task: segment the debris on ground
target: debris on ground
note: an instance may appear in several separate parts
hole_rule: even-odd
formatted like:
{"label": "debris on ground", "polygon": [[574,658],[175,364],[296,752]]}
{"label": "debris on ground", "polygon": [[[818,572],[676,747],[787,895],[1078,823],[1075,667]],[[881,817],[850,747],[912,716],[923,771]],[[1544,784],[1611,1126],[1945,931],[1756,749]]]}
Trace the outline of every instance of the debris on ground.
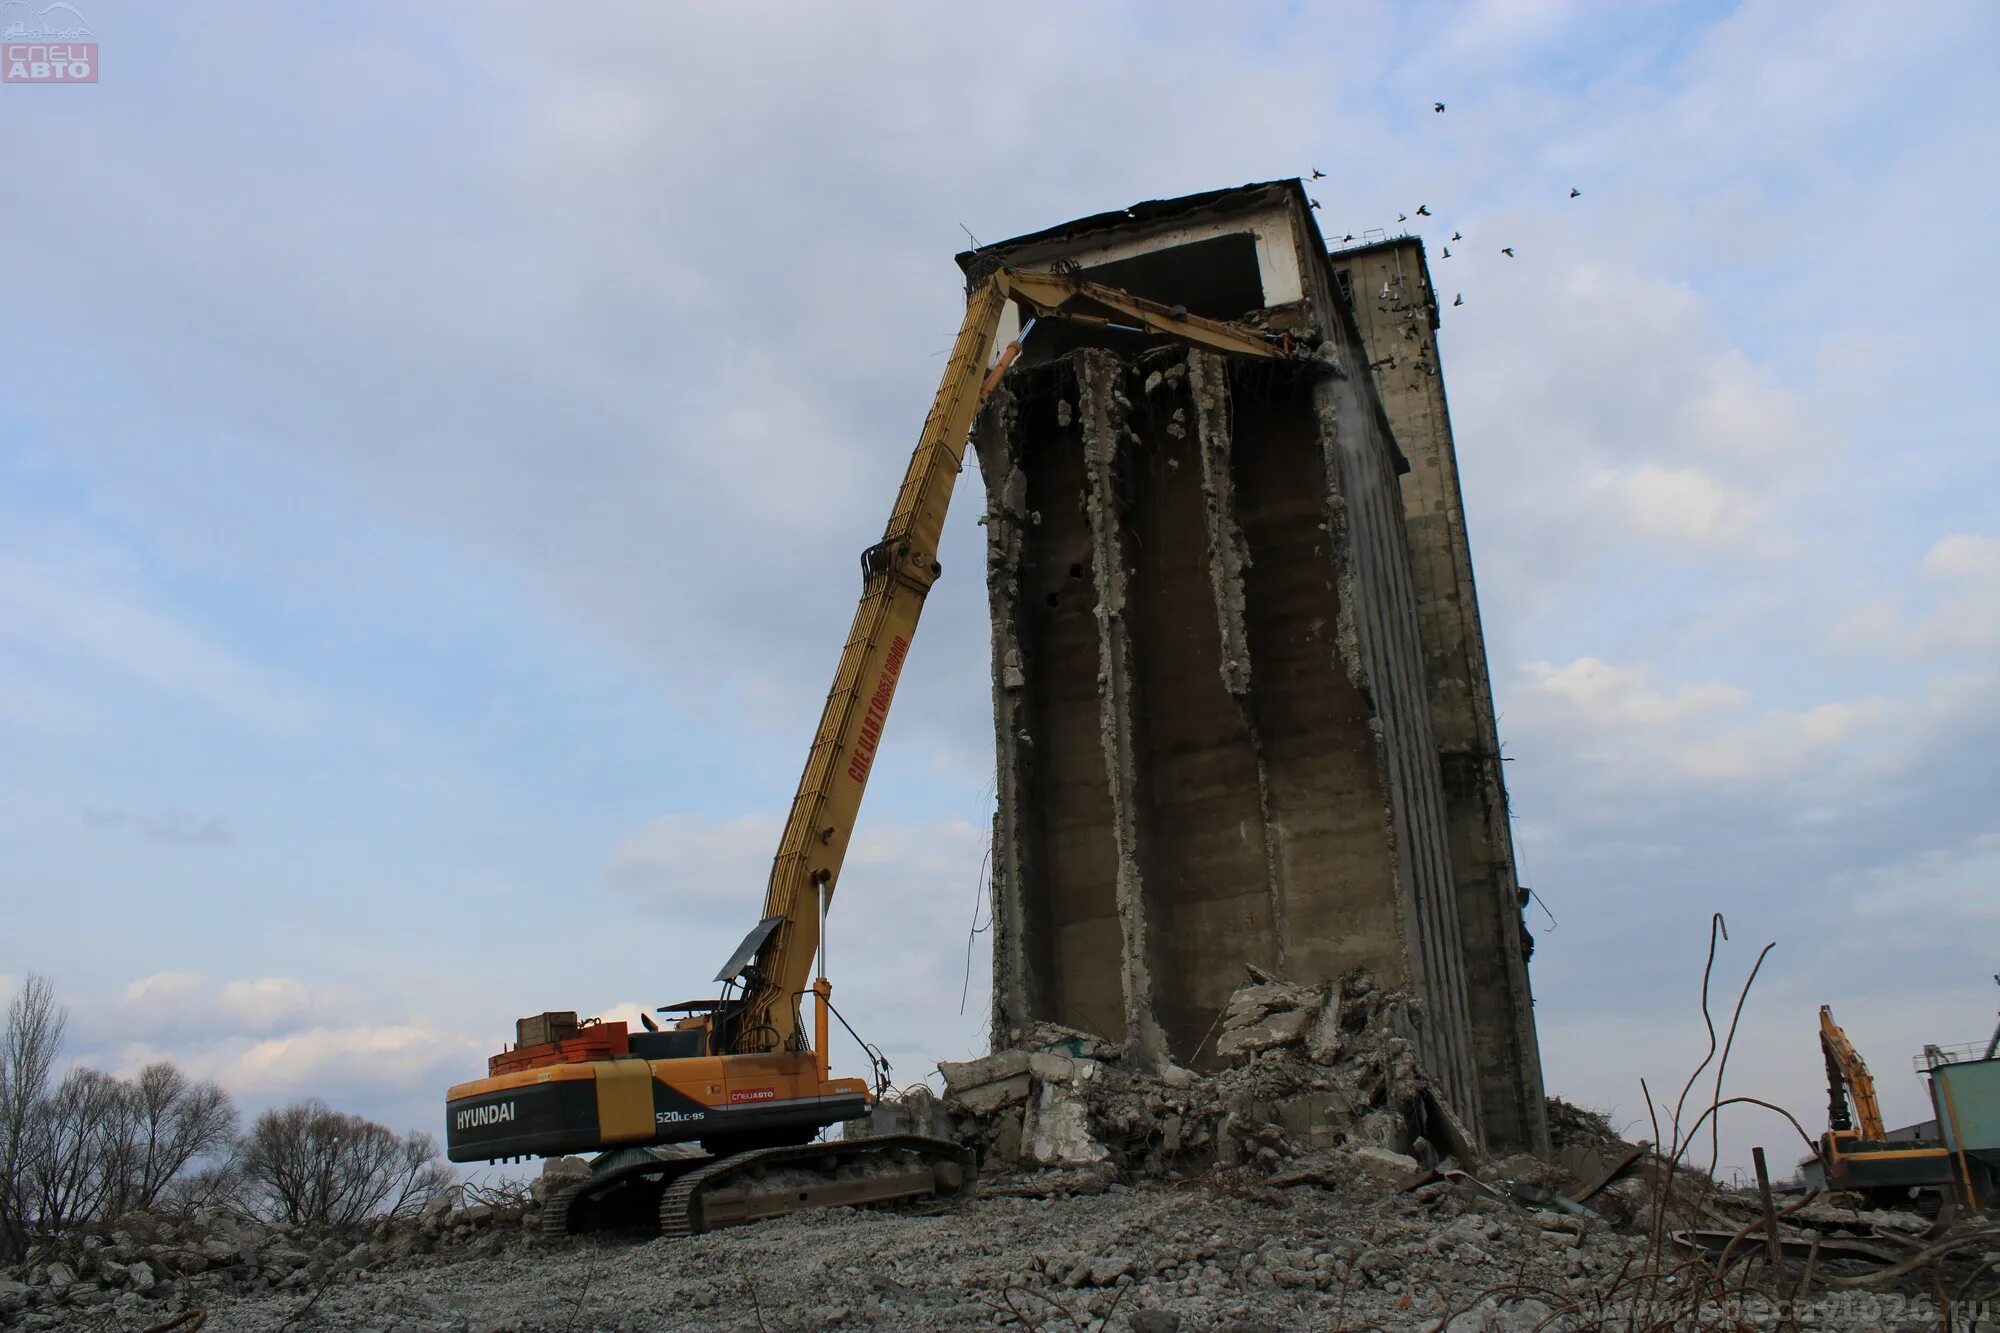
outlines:
{"label": "debris on ground", "polygon": [[416,1215],[346,1228],[295,1227],[255,1220],[227,1210],[197,1209],[177,1217],[131,1212],[106,1225],[31,1244],[26,1261],[0,1273],[0,1326],[33,1329],[69,1327],[89,1315],[103,1328],[145,1328],[214,1302],[268,1295],[298,1303],[336,1284],[365,1278],[370,1272],[444,1255],[470,1260],[523,1242],[524,1225],[546,1188],[583,1164],[573,1158],[554,1162],[534,1189],[458,1187],[435,1197]]}
{"label": "debris on ground", "polygon": [[[1240,1173],[1212,1173],[1198,1180],[1110,1182],[1088,1192],[994,1195],[890,1209],[828,1209],[675,1241],[593,1237],[546,1241],[503,1214],[473,1215],[480,1203],[449,1199],[430,1218],[391,1225],[359,1255],[335,1253],[345,1238],[313,1239],[266,1227],[245,1235],[258,1264],[235,1257],[193,1276],[170,1276],[162,1259],[150,1290],[134,1293],[125,1254],[200,1249],[223,1229],[100,1238],[88,1277],[74,1274],[75,1292],[101,1292],[105,1275],[127,1266],[122,1294],[81,1300],[66,1291],[25,1303],[13,1292],[0,1320],[30,1328],[151,1329],[179,1310],[206,1312],[202,1333],[289,1333],[308,1330],[435,1330],[439,1333],[575,1333],[623,1328],[795,1333],[824,1328],[943,1330],[986,1328],[1210,1331],[1370,1327],[1388,1333],[1483,1333],[1604,1327],[1601,1309],[1616,1304],[1638,1329],[1739,1328],[1740,1322],[1692,1284],[1695,1263],[1717,1258],[1608,1220],[1523,1205],[1507,1189],[1450,1168],[1407,1190],[1361,1172],[1293,1187],[1241,1183]],[[1907,1309],[1923,1288],[1892,1298],[1825,1286],[1886,1271],[1883,1260],[1822,1248],[1808,1328],[1879,1328],[1892,1300]],[[1731,1260],[1727,1288],[1753,1299],[1762,1285],[1763,1242],[1756,1232]],[[1988,1232],[1966,1232],[1959,1282],[2000,1242]],[[1726,1195],[1717,1208],[1754,1218],[1754,1195]],[[1075,1177],[1084,1167],[1013,1173],[1002,1180]],[[1793,1260],[1780,1290],[1795,1290],[1803,1264]],[[1924,1247],[1876,1239],[1900,1256]]]}
{"label": "debris on ground", "polygon": [[1217,1018],[1212,1051],[1222,1067],[1200,1072],[1171,1065],[1154,1071],[1125,1064],[1120,1044],[1046,1022],[1018,1034],[1012,1046],[976,1060],[940,1065],[945,1084],[943,1103],[959,1138],[975,1147],[987,1172],[1027,1168],[1106,1168],[1108,1178],[1174,1180],[1219,1169],[1254,1177],[1271,1175],[1315,1154],[1336,1153],[1343,1173],[1405,1177],[1449,1157],[1472,1166],[1469,1140],[1432,1092],[1414,1056],[1420,1009],[1408,993],[1378,988],[1362,970],[1327,985],[1303,986],[1255,970]]}
{"label": "debris on ground", "polygon": [[676,1241],[597,1236],[545,1240],[535,1226],[545,1198],[589,1169],[581,1158],[550,1159],[534,1182],[451,1190],[414,1217],[335,1232],[278,1227],[212,1211],[174,1219],[140,1215],[36,1249],[26,1264],[0,1274],[0,1327],[264,1332],[339,1328],[497,1333],[657,1328],[733,1330],[1028,1328],[1160,1333],[1305,1327],[1439,1333],[1598,1328],[1611,1307],[1634,1329],[1737,1328],[1758,1293],[1801,1291],[1818,1329],[1877,1328],[1883,1300],[1918,1298],[1942,1279],[1962,1289],[2000,1259],[2000,1225],[1975,1219],[1950,1228],[1907,1213],[1854,1209],[1812,1195],[1790,1200],[1767,1221],[1759,1198],[1621,1138],[1602,1114],[1552,1100],[1553,1156],[1480,1157],[1439,1101],[1412,1054],[1422,1014],[1406,994],[1376,987],[1364,972],[1312,987],[1253,971],[1215,1021],[1215,1069],[1133,1069],[1116,1041],[1044,1024],[987,1057],[942,1065],[943,1095],[919,1085],[886,1099],[849,1131],[953,1133],[978,1150],[983,1168],[974,1197],[893,1208],[820,1210]]}

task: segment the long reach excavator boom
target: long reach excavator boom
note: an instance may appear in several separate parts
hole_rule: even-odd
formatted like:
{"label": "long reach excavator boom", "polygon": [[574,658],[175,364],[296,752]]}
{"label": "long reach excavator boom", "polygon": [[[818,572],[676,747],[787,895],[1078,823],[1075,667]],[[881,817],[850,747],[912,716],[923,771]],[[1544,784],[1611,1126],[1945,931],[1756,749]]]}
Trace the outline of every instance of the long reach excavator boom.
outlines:
{"label": "long reach excavator boom", "polygon": [[[811,1142],[824,1127],[863,1115],[872,1091],[863,1079],[830,1077],[828,1039],[831,985],[823,974],[825,921],[925,597],[940,573],[939,544],[969,432],[981,405],[1013,364],[1038,320],[1052,318],[1177,340],[1235,356],[1272,360],[1295,354],[1289,337],[1201,317],[1066,273],[1025,272],[996,264],[971,289],[964,319],[881,540],[861,553],[862,593],[773,863],[761,918],[717,976],[719,997],[664,1006],[671,1028],[642,1015],[645,1032],[560,1011],[520,1020],[514,1046],[489,1059],[488,1077],[455,1086],[447,1094],[447,1153],[454,1162],[595,1153],[589,1176],[551,1194],[540,1218],[543,1230],[560,1233],[656,1221],[663,1234],[680,1235],[811,1207],[956,1193],[970,1182],[971,1158],[953,1143],[909,1135]],[[988,366],[1009,303],[1018,310],[1021,331]],[[813,1032],[805,1032],[801,1006],[808,995],[816,999]]]}
{"label": "long reach excavator boom", "polygon": [[[1854,1131],[1861,1140],[1881,1141],[1887,1136],[1872,1077],[1859,1053],[1833,1018],[1830,1006],[1822,1005],[1819,1012],[1821,1039],[1829,1085],[1829,1127],[1836,1131]],[[1854,1113],[1849,1114],[1848,1103],[1851,1098]]]}
{"label": "long reach excavator boom", "polygon": [[[1283,355],[1278,346],[1252,330],[1199,317],[1094,283],[999,268],[975,290],[883,536],[861,554],[864,588],[777,852],[758,931],[767,931],[746,997],[736,1043],[786,1045],[795,1039],[796,998],[806,990],[827,903],[833,894],[903,665],[928,591],[939,575],[938,549],[969,432],[979,408],[1018,355],[1035,319],[1052,318],[1141,329],[1242,356],[1268,358]],[[1007,346],[989,374],[984,366],[1009,300],[1021,307],[1023,334]]]}

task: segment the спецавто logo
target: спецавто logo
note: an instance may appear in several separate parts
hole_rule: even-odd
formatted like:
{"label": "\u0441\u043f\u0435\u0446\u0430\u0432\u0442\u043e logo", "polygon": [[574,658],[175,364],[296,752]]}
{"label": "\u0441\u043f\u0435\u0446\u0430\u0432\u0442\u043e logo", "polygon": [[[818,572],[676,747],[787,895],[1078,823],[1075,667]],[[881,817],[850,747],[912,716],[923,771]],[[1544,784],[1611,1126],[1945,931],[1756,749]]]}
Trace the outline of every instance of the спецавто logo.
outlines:
{"label": "\u0441\u043f\u0435\u0446\u0430\u0432\u0442\u043e logo", "polygon": [[43,7],[30,0],[0,0],[0,83],[94,83],[98,81],[98,45],[95,34],[76,7],[65,0],[57,0]]}

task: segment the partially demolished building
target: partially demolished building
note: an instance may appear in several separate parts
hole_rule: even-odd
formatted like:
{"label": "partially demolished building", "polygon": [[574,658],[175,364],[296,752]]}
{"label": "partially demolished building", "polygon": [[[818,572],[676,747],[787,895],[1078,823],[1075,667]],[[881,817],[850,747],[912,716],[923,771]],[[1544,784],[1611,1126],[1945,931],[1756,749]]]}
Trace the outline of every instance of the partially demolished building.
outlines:
{"label": "partially demolished building", "polygon": [[1435,397],[1385,395],[1371,376],[1372,338],[1413,342],[1358,318],[1341,285],[1373,282],[1388,253],[1329,258],[1298,183],[1290,180],[1142,204],[960,255],[968,273],[996,260],[1031,269],[1075,265],[1083,276],[1216,318],[1249,320],[1317,344],[1304,363],[1250,365],[1117,330],[1043,326],[980,420],[974,441],[985,480],[999,797],[994,846],[995,1045],[1046,1021],[1110,1037],[1140,1063],[1212,1066],[1216,1021],[1250,965],[1310,985],[1362,969],[1421,1000],[1416,1046],[1435,1091],[1490,1147],[1545,1147],[1540,1081],[1486,674],[1448,426],[1430,351]]}
{"label": "partially demolished building", "polygon": [[1474,1051],[1486,1137],[1499,1145],[1547,1151],[1543,1081],[1527,971],[1532,939],[1521,922],[1527,899],[1516,872],[1498,735],[1452,433],[1435,338],[1441,311],[1421,240],[1405,236],[1339,251],[1331,257],[1340,294],[1355,316],[1379,399],[1409,466],[1400,481],[1434,743],[1437,750],[1469,1002],[1474,1016]]}

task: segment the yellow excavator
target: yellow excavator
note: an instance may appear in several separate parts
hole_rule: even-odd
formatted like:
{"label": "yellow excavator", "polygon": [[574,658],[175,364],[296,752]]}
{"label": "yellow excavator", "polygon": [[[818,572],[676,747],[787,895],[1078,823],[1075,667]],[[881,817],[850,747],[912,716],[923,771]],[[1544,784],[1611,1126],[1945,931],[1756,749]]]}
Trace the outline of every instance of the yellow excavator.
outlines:
{"label": "yellow excavator", "polygon": [[[1053,318],[1175,340],[1231,355],[1270,360],[1297,355],[1289,337],[1215,320],[1084,280],[1078,269],[1033,273],[996,265],[974,282],[960,331],[882,538],[861,553],[863,592],[776,854],[760,919],[715,977],[717,997],[661,1007],[670,1027],[642,1015],[643,1032],[559,1010],[519,1021],[514,1046],[489,1059],[488,1075],[447,1092],[447,1155],[458,1163],[595,1153],[589,1176],[551,1194],[540,1218],[548,1234],[651,1225],[674,1237],[808,1208],[960,1193],[970,1187],[974,1162],[959,1144],[914,1134],[814,1141],[827,1126],[860,1117],[886,1086],[886,1062],[867,1044],[875,1081],[830,1076],[831,986],[824,973],[825,920],[923,602],[939,573],[938,546],[971,426],[980,406],[1017,358],[1038,319]],[[986,369],[1009,303],[1016,307],[1021,331]],[[810,1038],[801,1011],[808,995],[815,1005]]]}
{"label": "yellow excavator", "polygon": [[1889,1206],[1907,1201],[1913,1191],[1937,1191],[1946,1206],[1962,1203],[1971,1208],[1979,1206],[1970,1181],[1962,1173],[1962,1163],[1942,1144],[1889,1139],[1872,1078],[1862,1057],[1833,1017],[1829,1006],[1820,1006],[1820,1035],[1829,1086],[1829,1127],[1820,1139],[1819,1158],[1828,1191],[1856,1194],[1871,1203]]}

